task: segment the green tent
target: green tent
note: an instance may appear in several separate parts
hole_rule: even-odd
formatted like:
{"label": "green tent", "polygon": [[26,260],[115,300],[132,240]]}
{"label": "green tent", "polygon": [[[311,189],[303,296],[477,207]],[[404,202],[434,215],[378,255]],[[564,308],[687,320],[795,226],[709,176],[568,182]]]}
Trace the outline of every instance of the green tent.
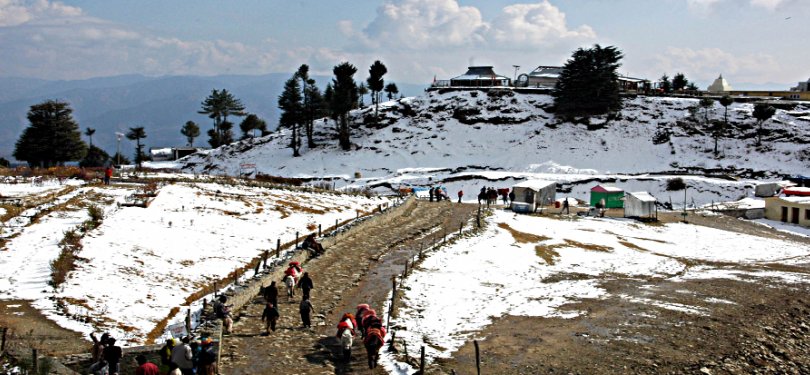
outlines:
{"label": "green tent", "polygon": [[623,202],[624,192],[622,189],[612,186],[597,185],[591,189],[590,206],[596,206],[600,200],[604,199],[605,204],[605,208],[623,208]]}

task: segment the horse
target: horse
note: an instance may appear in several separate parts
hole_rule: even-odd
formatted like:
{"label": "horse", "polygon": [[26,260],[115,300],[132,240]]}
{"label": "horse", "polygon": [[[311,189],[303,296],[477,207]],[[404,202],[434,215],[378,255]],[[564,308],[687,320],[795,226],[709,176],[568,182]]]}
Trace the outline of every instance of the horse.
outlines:
{"label": "horse", "polygon": [[283,280],[287,288],[287,291],[288,299],[290,299],[294,296],[295,278],[294,276],[290,275],[286,275]]}
{"label": "horse", "polygon": [[379,350],[383,345],[384,341],[383,334],[380,328],[369,328],[363,341],[367,354],[369,369],[373,369],[377,367],[377,363],[379,358]]}

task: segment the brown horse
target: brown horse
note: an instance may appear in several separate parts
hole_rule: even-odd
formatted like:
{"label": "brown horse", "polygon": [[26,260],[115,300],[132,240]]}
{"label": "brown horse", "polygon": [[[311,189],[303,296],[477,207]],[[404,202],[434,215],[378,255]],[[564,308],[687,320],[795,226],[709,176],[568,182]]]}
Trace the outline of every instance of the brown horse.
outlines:
{"label": "brown horse", "polygon": [[364,345],[366,349],[367,353],[369,369],[373,369],[377,367],[377,363],[379,358],[379,351],[383,344],[384,339],[383,338],[381,328],[369,328],[366,333],[366,336],[364,340]]}

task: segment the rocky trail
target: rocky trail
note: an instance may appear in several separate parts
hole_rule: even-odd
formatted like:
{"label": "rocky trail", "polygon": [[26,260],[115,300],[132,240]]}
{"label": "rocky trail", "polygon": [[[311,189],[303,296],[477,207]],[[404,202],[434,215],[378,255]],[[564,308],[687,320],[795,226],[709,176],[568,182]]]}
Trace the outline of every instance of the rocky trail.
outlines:
{"label": "rocky trail", "polygon": [[[473,223],[477,205],[417,201],[412,205],[402,208],[384,220],[363,223],[354,228],[336,244],[326,249],[325,254],[306,263],[303,268],[313,279],[315,286],[311,293],[311,300],[315,308],[311,328],[303,328],[298,311],[301,294],[299,289],[291,300],[282,289],[279,294],[280,317],[276,331],[263,337],[264,324],[261,320],[264,301],[260,295],[236,315],[233,333],[223,338],[220,371],[224,374],[339,374],[359,372],[369,373],[365,350],[359,337],[354,342],[351,362],[345,365],[340,358],[340,349],[335,335],[338,319],[346,312],[354,312],[357,304],[368,303],[381,315],[385,313],[382,309],[392,287],[392,277],[402,273],[406,263],[419,253],[420,246],[425,246],[446,234],[457,233],[460,225]],[[385,373],[380,366],[374,373]]]}

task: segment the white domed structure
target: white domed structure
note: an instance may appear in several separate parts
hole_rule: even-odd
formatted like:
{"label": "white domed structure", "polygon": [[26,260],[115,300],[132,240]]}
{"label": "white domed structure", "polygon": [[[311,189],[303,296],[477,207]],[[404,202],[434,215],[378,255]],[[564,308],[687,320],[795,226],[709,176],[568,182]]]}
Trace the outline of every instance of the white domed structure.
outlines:
{"label": "white domed structure", "polygon": [[719,93],[732,91],[732,88],[728,82],[723,78],[721,73],[721,75],[707,88],[707,92],[715,93]]}

